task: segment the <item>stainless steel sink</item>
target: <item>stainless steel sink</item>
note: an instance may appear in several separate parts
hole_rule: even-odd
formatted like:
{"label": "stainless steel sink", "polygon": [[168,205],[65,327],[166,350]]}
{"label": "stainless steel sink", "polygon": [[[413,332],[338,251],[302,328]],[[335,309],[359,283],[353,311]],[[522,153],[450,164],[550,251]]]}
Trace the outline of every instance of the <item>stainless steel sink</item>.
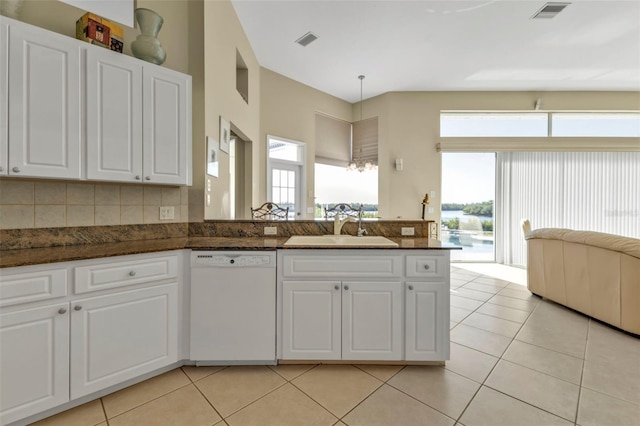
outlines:
{"label": "stainless steel sink", "polygon": [[365,247],[369,246],[384,247],[398,247],[398,244],[382,236],[361,236],[361,237],[346,235],[314,235],[312,236],[291,236],[284,244],[284,246],[304,246],[308,247],[319,246],[342,246],[357,247],[361,246]]}

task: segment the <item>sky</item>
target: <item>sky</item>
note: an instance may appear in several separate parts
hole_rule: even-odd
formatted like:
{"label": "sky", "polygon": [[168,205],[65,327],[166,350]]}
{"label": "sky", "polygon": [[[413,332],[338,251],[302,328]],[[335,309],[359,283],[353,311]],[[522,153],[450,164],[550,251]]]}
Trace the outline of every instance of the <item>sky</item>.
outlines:
{"label": "sky", "polygon": [[315,166],[315,202],[322,204],[337,203],[341,202],[348,203],[356,202],[366,204],[377,204],[378,200],[378,170],[361,172],[355,171],[348,171],[343,167],[330,166],[316,163]]}
{"label": "sky", "polygon": [[486,201],[495,199],[495,153],[442,153],[442,203],[469,203]]}

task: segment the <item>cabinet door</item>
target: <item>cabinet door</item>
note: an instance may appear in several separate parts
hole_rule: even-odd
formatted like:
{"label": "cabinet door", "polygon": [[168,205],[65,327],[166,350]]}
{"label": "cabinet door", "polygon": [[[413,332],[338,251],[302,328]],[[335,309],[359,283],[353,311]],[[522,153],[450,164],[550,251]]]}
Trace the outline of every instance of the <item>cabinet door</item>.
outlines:
{"label": "cabinet door", "polygon": [[81,159],[80,120],[80,43],[74,39],[22,24],[16,24],[9,27],[9,144],[9,174],[19,176],[79,179]]}
{"label": "cabinet door", "polygon": [[341,286],[339,281],[283,281],[282,353],[283,359],[328,360],[341,359]]}
{"label": "cabinet door", "polygon": [[405,329],[405,359],[425,361],[444,360],[449,358],[449,287],[443,282],[406,282],[405,299],[406,320]]}
{"label": "cabinet door", "polygon": [[402,288],[400,282],[351,282],[343,281],[342,311],[342,360],[400,360],[402,356]]}
{"label": "cabinet door", "polygon": [[69,401],[69,321],[68,302],[32,309],[28,309],[0,315],[0,424],[6,424]]}
{"label": "cabinet door", "polygon": [[9,28],[5,18],[1,18],[0,23],[0,177],[8,174],[8,103],[8,44],[9,36],[8,32]]}
{"label": "cabinet door", "polygon": [[191,76],[175,72],[158,67],[145,66],[143,74],[143,124],[143,170],[145,182],[163,184],[190,185],[191,179]]}
{"label": "cabinet door", "polygon": [[142,177],[142,66],[141,62],[124,55],[103,49],[89,48],[86,57],[86,73],[87,93],[86,99],[87,153],[87,179],[132,182],[141,181]]}
{"label": "cabinet door", "polygon": [[71,399],[77,398],[119,383],[170,364],[177,361],[177,283],[172,283],[143,289],[72,301],[71,336]]}

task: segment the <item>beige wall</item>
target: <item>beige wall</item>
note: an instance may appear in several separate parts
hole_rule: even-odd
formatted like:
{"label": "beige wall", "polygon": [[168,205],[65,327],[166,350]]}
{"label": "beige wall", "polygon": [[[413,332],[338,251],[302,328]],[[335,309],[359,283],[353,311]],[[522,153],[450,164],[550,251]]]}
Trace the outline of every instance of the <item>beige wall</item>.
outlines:
{"label": "beige wall", "polygon": [[[307,192],[306,206],[310,207],[314,205],[313,191],[314,187],[315,135],[315,113],[319,112],[346,121],[352,121],[351,104],[345,101],[300,83],[262,67],[261,72],[261,93],[262,99],[260,115],[260,134],[259,145],[265,148],[267,135],[271,135],[304,142],[307,148],[307,174],[306,178]],[[259,196],[257,201],[254,197],[254,205],[259,205],[266,201],[266,148],[260,158],[262,167],[258,176],[264,177],[259,181]],[[313,214],[309,214],[307,218],[313,218]]]}
{"label": "beige wall", "polygon": [[[254,142],[259,140],[260,92],[260,74],[259,65],[230,1],[204,1],[204,19],[206,23],[204,31],[204,55],[205,89],[204,109],[205,113],[205,134],[219,141],[219,117],[222,116],[230,122],[233,129],[240,132],[248,141]],[[194,179],[205,179],[205,201],[204,218],[209,219],[222,219],[230,217],[229,192],[230,188],[229,169],[229,155],[221,152],[218,178],[194,175]],[[246,103],[236,89],[236,50],[240,53],[248,69],[249,103]],[[264,158],[264,147],[258,143],[251,143],[252,152],[250,157],[257,159]],[[252,171],[253,176],[264,176],[264,172],[258,160],[253,162]],[[195,151],[195,144],[201,143],[197,140],[194,145],[194,161],[204,162],[206,158],[201,150]],[[210,205],[206,205],[207,179],[211,180]],[[257,193],[258,183],[255,181],[252,192]],[[194,170],[202,166],[194,164]]]}
{"label": "beige wall", "polygon": [[[379,115],[379,206],[381,218],[420,218],[422,200],[426,192],[436,190],[436,195],[430,203],[435,207],[433,214],[427,214],[426,219],[439,220],[439,211],[441,184],[441,156],[435,148],[439,140],[439,114],[441,110],[533,110],[537,98],[543,99],[544,108],[550,110],[640,110],[640,93],[636,92],[399,92],[386,94],[364,101],[363,118]],[[404,171],[395,171],[394,162],[397,157],[404,158]],[[359,104],[353,106],[354,116],[359,113]],[[513,142],[511,146],[516,147],[518,142]]]}

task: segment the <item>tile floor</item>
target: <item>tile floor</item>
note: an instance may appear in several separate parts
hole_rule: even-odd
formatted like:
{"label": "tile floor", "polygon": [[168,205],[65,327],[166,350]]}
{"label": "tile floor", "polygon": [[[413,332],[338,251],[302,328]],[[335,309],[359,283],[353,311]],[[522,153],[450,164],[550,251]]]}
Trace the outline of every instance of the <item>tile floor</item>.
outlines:
{"label": "tile floor", "polygon": [[62,425],[67,426],[134,426],[291,425],[409,426],[426,425],[527,425],[636,426],[640,424],[640,339],[629,336],[563,307],[531,295],[526,289],[524,271],[499,265],[455,264],[451,270],[451,360],[444,366],[287,365],[271,367],[182,367],[102,398],[36,423],[40,426]]}

